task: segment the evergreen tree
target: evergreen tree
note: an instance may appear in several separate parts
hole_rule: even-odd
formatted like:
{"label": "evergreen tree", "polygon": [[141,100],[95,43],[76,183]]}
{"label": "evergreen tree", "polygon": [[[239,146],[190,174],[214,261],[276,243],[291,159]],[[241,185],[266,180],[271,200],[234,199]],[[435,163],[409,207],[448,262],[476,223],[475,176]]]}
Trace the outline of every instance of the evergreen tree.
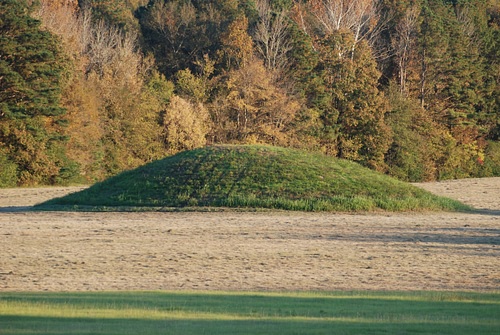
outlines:
{"label": "evergreen tree", "polygon": [[59,126],[65,122],[61,118],[65,111],[60,105],[60,98],[65,66],[65,62],[56,37],[40,28],[40,22],[30,16],[31,8],[25,0],[5,0],[0,3],[0,148],[10,160],[18,166],[19,183],[24,184],[51,183],[58,181],[59,174],[64,171],[67,179],[76,171],[65,155],[61,144],[64,140],[60,134],[62,130]]}
{"label": "evergreen tree", "polygon": [[480,34],[485,59],[486,84],[487,90],[485,96],[485,112],[478,121],[479,125],[483,127],[487,130],[487,138],[491,140],[500,141],[500,5],[499,1],[493,2],[490,1],[486,8],[486,12],[482,20],[482,27],[484,27]]}
{"label": "evergreen tree", "polygon": [[291,48],[288,53],[289,65],[289,71],[296,82],[301,83],[301,86],[305,85],[308,77],[317,64],[318,60],[318,56],[316,51],[314,48],[311,38],[302,31],[294,21],[291,21],[289,32],[291,41]]}
{"label": "evergreen tree", "polygon": [[0,104],[2,117],[17,118],[40,115],[51,116],[61,115],[65,112],[59,105],[60,91],[60,85],[64,68],[57,39],[49,33],[40,29],[40,22],[29,16],[27,1],[4,0],[0,4]]}
{"label": "evergreen tree", "polygon": [[331,153],[336,154],[340,157],[356,161],[379,170],[384,170],[384,157],[390,142],[390,129],[384,124],[384,116],[387,110],[387,104],[385,98],[377,87],[380,74],[377,69],[369,47],[366,42],[360,42],[354,52],[352,49],[353,37],[351,32],[343,32],[339,31],[323,39],[320,44],[320,60],[315,70],[317,74],[315,90],[312,95],[316,99],[316,105],[322,112],[322,118],[324,125],[326,146],[330,148]]}
{"label": "evergreen tree", "polygon": [[79,0],[80,7],[86,9],[91,9],[95,20],[102,20],[111,25],[116,26],[125,31],[136,31],[138,27],[137,23],[133,16],[134,9],[130,3],[130,1],[116,0]]}

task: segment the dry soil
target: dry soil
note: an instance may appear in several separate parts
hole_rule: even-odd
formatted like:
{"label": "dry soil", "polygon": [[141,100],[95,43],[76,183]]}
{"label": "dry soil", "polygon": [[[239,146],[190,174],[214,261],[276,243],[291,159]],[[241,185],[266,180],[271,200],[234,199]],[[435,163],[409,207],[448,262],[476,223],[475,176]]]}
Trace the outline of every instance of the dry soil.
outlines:
{"label": "dry soil", "polygon": [[358,214],[284,212],[248,213],[231,212],[213,213],[122,213],[35,212],[26,210],[35,203],[81,189],[71,188],[0,189],[0,291],[190,290],[194,289],[213,290],[461,290],[500,291],[500,178],[487,178],[416,184],[437,194],[461,200],[480,209],[477,213],[392,213]]}

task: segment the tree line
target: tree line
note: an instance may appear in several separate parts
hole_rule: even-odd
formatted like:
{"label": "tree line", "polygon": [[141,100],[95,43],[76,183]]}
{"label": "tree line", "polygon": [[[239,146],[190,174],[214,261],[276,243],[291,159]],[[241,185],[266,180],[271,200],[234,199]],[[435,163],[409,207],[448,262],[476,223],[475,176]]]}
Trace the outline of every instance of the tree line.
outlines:
{"label": "tree line", "polygon": [[500,2],[492,0],[306,0],[59,0],[55,1],[3,0],[0,6],[0,186],[93,182],[180,151],[217,143],[263,143],[320,152],[347,159],[407,181],[416,181],[500,175]]}

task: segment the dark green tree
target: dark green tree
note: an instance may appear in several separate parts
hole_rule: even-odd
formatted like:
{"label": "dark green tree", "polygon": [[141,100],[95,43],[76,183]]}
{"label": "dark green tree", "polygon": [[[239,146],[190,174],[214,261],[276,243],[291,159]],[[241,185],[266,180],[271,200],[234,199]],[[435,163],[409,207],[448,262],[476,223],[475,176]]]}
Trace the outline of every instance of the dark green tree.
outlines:
{"label": "dark green tree", "polygon": [[146,7],[142,7],[139,11],[139,17],[142,33],[144,37],[145,49],[153,53],[160,71],[169,77],[178,71],[190,66],[200,52],[200,51],[210,47],[212,40],[211,36],[208,36],[206,29],[212,28],[210,25],[206,26],[201,26],[198,17],[199,13],[195,6],[189,1],[176,1],[152,0]]}
{"label": "dark green tree", "polygon": [[63,169],[67,177],[75,173],[74,167],[65,156],[62,144],[64,138],[61,134],[64,121],[62,117],[65,111],[60,105],[61,88],[65,69],[65,61],[57,38],[48,32],[41,29],[40,22],[30,16],[31,8],[25,0],[5,0],[0,3],[0,151],[12,162],[17,165],[19,184],[56,183]]}
{"label": "dark green tree", "polygon": [[[197,64],[207,56],[211,59],[216,59],[222,47],[221,38],[231,24],[244,16],[248,21],[248,26],[252,27],[258,18],[254,2],[250,0],[243,1],[239,0],[150,0],[148,4],[140,8],[137,12],[144,41],[144,51],[153,53],[159,70],[169,78],[179,71],[188,68],[194,73],[199,74],[201,69]],[[220,73],[225,64],[217,64],[215,73]]]}
{"label": "dark green tree", "polygon": [[432,20],[437,23],[434,27],[429,23],[430,31],[422,28],[422,33],[424,40],[424,47],[430,44],[428,40],[439,34],[441,43],[433,45],[437,50],[421,50],[433,56],[433,60],[428,63],[433,68],[428,71],[433,74],[431,86],[428,91],[431,93],[429,102],[430,106],[438,112],[443,111],[442,116],[446,118],[445,122],[451,128],[475,123],[476,113],[480,113],[480,108],[483,104],[484,79],[483,62],[480,56],[480,51],[478,43],[475,39],[476,29],[472,15],[475,10],[472,5],[458,5],[453,6],[440,5],[429,9],[435,13],[429,13],[425,20]]}
{"label": "dark green tree", "polygon": [[353,38],[352,33],[339,31],[324,38],[319,44],[319,62],[315,70],[316,76],[313,80],[314,84],[310,97],[321,112],[321,116],[324,126],[324,143],[328,150],[342,158],[353,160],[375,169],[385,170],[384,156],[389,146],[391,135],[390,129],[384,124],[384,116],[387,110],[387,103],[385,97],[378,89],[378,82],[380,75],[370,49],[366,42],[361,42],[353,52],[352,48]]}
{"label": "dark green tree", "polygon": [[40,22],[29,16],[26,1],[5,0],[0,3],[0,117],[20,118],[39,115],[54,116],[63,114],[64,110],[59,106],[60,84],[64,68],[60,55],[60,50],[57,39],[49,33],[40,29]]}
{"label": "dark green tree", "polygon": [[496,3],[491,1],[486,3],[486,12],[482,11],[483,14],[478,16],[479,25],[481,28],[479,36],[482,46],[482,53],[485,59],[484,63],[486,75],[486,84],[485,105],[484,112],[478,122],[480,126],[487,130],[487,138],[491,140],[500,141],[500,4],[497,0]]}
{"label": "dark green tree", "polygon": [[[485,4],[482,0],[474,2],[464,1],[438,1],[422,0],[417,6],[405,9],[406,13],[394,27],[404,27],[401,23],[408,19],[409,10],[420,12],[417,18],[413,17],[411,40],[393,47],[406,47],[403,51],[407,54],[395,52],[394,58],[400,57],[401,62],[394,61],[398,70],[393,72],[392,80],[399,82],[401,92],[405,95],[409,102],[418,99],[422,108],[439,131],[421,133],[427,141],[441,144],[434,147],[433,162],[428,161],[424,164],[427,171],[431,171],[430,166],[436,165],[435,177],[444,178],[455,178],[474,175],[479,165],[477,160],[482,160],[484,145],[484,134],[488,133],[487,127],[479,126],[479,120],[484,120],[490,109],[487,96],[491,95],[487,75],[483,47]],[[412,129],[403,129],[395,122],[391,122],[399,137]],[[403,38],[405,30],[396,32]],[[396,33],[391,41],[398,41]],[[415,110],[413,115],[419,115]]]}
{"label": "dark green tree", "polygon": [[289,63],[288,67],[291,77],[302,87],[307,84],[306,82],[308,79],[311,72],[317,64],[318,60],[318,55],[313,45],[312,38],[303,32],[295,21],[291,20],[289,28],[289,32],[291,47],[288,53],[288,57]]}
{"label": "dark green tree", "polygon": [[111,25],[116,26],[125,31],[136,31],[138,27],[137,22],[133,16],[134,9],[130,1],[116,0],[79,0],[79,7],[92,10],[93,18],[96,20],[102,20]]}

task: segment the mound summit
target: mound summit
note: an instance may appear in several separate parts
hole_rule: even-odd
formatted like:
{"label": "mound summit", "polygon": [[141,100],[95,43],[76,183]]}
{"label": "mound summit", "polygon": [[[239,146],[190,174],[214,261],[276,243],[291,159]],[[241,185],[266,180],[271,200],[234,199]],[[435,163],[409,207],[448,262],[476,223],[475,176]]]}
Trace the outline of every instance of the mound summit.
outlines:
{"label": "mound summit", "polygon": [[319,154],[269,146],[237,146],[225,145],[207,147],[183,152],[119,174],[82,191],[49,201],[37,206],[38,209],[65,210],[122,210],[126,208],[138,210],[166,210],[174,208],[204,209],[213,208],[259,208],[308,211],[369,211],[376,210],[399,211],[426,210],[468,210],[467,206],[453,200],[437,196],[414,186],[365,168],[355,163]]}

